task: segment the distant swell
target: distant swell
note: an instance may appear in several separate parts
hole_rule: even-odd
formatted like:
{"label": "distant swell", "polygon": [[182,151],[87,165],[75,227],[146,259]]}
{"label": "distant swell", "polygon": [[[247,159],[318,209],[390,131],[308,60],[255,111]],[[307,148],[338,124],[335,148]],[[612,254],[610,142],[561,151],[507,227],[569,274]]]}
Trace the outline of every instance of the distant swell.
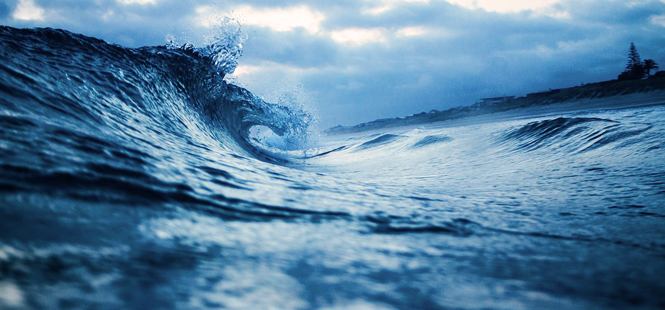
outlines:
{"label": "distant swell", "polygon": [[447,136],[441,135],[428,135],[416,143],[414,145],[415,148],[420,148],[428,146],[435,144],[452,141],[452,138]]}
{"label": "distant swell", "polygon": [[362,150],[372,148],[390,143],[400,138],[400,136],[399,135],[391,134],[384,134],[377,137],[358,146],[357,150]]}
{"label": "distant swell", "polygon": [[631,145],[646,139],[643,134],[653,127],[649,124],[626,124],[610,120],[597,118],[567,118],[562,117],[554,119],[532,122],[521,127],[504,133],[500,139],[503,143],[513,141],[517,142],[516,149],[524,151],[533,151],[543,148],[557,148],[572,152],[585,152],[611,145],[621,147]]}

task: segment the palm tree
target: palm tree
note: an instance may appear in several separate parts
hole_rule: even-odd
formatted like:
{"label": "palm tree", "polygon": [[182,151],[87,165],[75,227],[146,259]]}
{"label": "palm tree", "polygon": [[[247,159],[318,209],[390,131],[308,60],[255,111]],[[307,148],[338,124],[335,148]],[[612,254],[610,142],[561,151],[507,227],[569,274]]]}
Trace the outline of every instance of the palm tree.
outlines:
{"label": "palm tree", "polygon": [[658,64],[652,59],[645,59],[643,63],[643,67],[647,74],[647,76],[650,76],[650,71],[653,70],[658,70],[659,68]]}

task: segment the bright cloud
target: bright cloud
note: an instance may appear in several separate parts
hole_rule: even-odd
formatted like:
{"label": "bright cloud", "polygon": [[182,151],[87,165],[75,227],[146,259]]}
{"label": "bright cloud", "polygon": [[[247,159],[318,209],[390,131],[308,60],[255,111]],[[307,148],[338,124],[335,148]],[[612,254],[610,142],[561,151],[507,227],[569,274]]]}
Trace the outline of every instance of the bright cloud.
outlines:
{"label": "bright cloud", "polygon": [[317,72],[315,71],[323,69],[321,68],[303,68],[286,64],[277,63],[269,61],[265,61],[260,64],[256,65],[239,65],[234,72],[230,75],[234,77],[247,77],[256,74],[271,72],[278,72],[282,74],[286,73],[293,76]]}
{"label": "bright cloud", "polygon": [[469,9],[482,9],[487,11],[503,13],[516,12],[528,10],[536,10],[536,11],[545,9],[561,1],[559,0],[445,0],[450,3],[456,4]]}
{"label": "bright cloud", "polygon": [[363,10],[364,14],[374,15],[378,15],[393,9],[400,3],[421,3],[426,4],[430,2],[430,0],[383,0],[380,6],[373,7]]}
{"label": "bright cloud", "polygon": [[239,19],[244,24],[270,28],[275,31],[283,32],[288,31],[292,31],[297,28],[302,28],[311,33],[315,33],[319,32],[321,23],[325,18],[324,14],[312,10],[306,6],[302,6],[286,8],[268,9],[256,9],[249,6],[239,6],[233,11],[240,15]]}
{"label": "bright cloud", "polygon": [[429,30],[424,27],[407,27],[397,30],[396,35],[404,37],[419,36],[426,34]]}
{"label": "bright cloud", "polygon": [[[560,0],[443,0],[449,3],[473,10],[481,9],[490,12],[507,13],[531,10],[540,14],[560,19],[571,18],[568,12],[558,10],[553,8],[553,5],[562,1]],[[431,0],[383,0],[380,5],[364,9],[362,13],[372,15],[379,15],[396,8],[399,4],[410,3],[415,3],[428,4]]]}
{"label": "bright cloud", "polygon": [[375,28],[374,29],[356,28],[348,28],[342,30],[336,31],[332,31],[330,34],[332,39],[337,42],[340,43],[361,44],[373,42],[383,42],[387,40],[384,34],[384,30]]}
{"label": "bright cloud", "polygon": [[652,16],[651,19],[651,23],[655,25],[659,25],[660,26],[665,27],[665,15],[659,15],[657,16]]}
{"label": "bright cloud", "polygon": [[17,5],[16,9],[12,15],[13,18],[17,20],[44,20],[44,9],[36,5],[33,0],[20,0]]}
{"label": "bright cloud", "polygon": [[234,76],[238,76],[236,77],[243,76],[247,76],[262,70],[262,67],[258,66],[244,65],[239,65],[232,74]]}
{"label": "bright cloud", "polygon": [[147,4],[156,4],[157,0],[118,0],[119,3],[128,4],[136,3],[144,5]]}
{"label": "bright cloud", "polygon": [[398,28],[394,33],[395,38],[402,38],[419,37],[426,36],[439,39],[446,38],[451,38],[456,36],[456,32],[446,28],[442,27],[415,26],[414,26]]}

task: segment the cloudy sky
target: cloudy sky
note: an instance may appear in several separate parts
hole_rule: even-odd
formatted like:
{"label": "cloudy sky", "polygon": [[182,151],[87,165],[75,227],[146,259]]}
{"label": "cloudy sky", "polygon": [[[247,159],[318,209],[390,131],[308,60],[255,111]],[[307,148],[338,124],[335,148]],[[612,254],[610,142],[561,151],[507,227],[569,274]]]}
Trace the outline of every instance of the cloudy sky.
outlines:
{"label": "cloudy sky", "polygon": [[665,0],[346,0],[332,1],[190,0],[0,0],[0,23],[16,27],[47,26],[61,28],[130,47],[165,44],[167,37],[175,37],[177,41],[199,44],[217,30],[221,15],[231,16],[239,20],[247,37],[242,58],[234,76],[237,82],[270,101],[284,93],[295,92],[317,113],[323,128],[339,124],[350,125],[379,118],[400,116],[470,104],[484,97],[514,95],[616,78],[625,66],[630,42],[634,42],[643,58],[652,58],[665,69]]}

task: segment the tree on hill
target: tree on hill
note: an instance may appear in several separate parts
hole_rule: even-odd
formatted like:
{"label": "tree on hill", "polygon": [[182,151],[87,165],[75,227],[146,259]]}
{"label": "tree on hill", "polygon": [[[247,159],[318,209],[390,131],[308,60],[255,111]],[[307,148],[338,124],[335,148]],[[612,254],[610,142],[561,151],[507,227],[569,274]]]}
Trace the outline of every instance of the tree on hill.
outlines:
{"label": "tree on hill", "polygon": [[645,75],[645,71],[644,65],[638,52],[633,42],[631,42],[628,58],[628,62],[626,66],[626,70],[619,75],[619,80],[623,80],[642,79]]}
{"label": "tree on hill", "polygon": [[645,59],[643,63],[643,67],[646,72],[647,76],[651,76],[650,75],[651,70],[658,70],[659,68],[658,64],[652,59]]}
{"label": "tree on hill", "polygon": [[631,42],[631,45],[629,51],[628,63],[626,67],[626,70],[635,70],[639,69],[642,64],[641,57],[635,46],[633,42]]}

